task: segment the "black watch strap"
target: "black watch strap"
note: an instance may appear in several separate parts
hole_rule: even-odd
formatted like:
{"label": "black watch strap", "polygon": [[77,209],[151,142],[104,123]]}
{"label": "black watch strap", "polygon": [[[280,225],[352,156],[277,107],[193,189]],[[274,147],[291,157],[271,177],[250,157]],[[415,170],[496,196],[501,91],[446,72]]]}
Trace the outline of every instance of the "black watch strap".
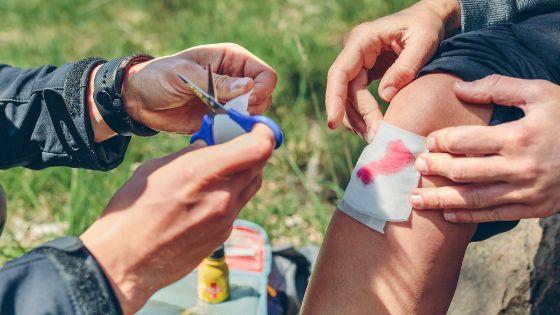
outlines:
{"label": "black watch strap", "polygon": [[95,103],[100,113],[104,120],[111,129],[120,135],[127,136],[134,134],[142,136],[151,136],[157,134],[157,131],[151,129],[133,120],[126,111],[122,97],[122,86],[127,68],[137,62],[146,61],[154,58],[147,55],[133,55],[111,60],[101,65],[96,74],[94,80],[94,89],[93,93]]}

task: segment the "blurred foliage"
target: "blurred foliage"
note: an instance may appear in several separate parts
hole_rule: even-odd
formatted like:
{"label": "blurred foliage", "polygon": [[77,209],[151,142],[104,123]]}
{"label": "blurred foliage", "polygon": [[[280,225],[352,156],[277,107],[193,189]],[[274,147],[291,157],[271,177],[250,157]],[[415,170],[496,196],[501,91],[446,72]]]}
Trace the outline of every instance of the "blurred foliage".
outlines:
{"label": "blurred foliage", "polygon": [[[331,132],[326,129],[323,103],[327,70],[337,54],[344,34],[358,24],[398,10],[414,2],[399,0],[252,0],[246,1],[224,0],[147,0],[125,1],[104,0],[92,1],[58,0],[1,0],[0,5],[0,62],[20,67],[33,67],[48,63],[57,65],[95,55],[109,59],[142,51],[158,56],[174,53],[192,46],[208,43],[233,42],[241,44],[275,68],[279,76],[279,83],[274,95],[274,105],[268,114],[279,121],[286,135],[285,147],[275,153],[266,169],[264,187],[242,213],[241,217],[257,222],[266,228],[274,243],[290,241],[297,245],[306,242],[320,242],[336,203],[346,184],[353,165],[364,144],[360,139],[344,131]],[[124,163],[109,173],[60,168],[33,171],[20,168],[0,172],[0,180],[8,195],[9,218],[5,233],[0,240],[0,262],[18,256],[24,251],[53,236],[64,234],[78,235],[97,218],[113,193],[123,184],[137,165],[143,161],[170,153],[184,146],[188,142],[185,137],[174,135],[159,135],[150,139],[133,139]],[[44,233],[32,233],[34,228],[47,225],[53,222],[64,223]]]}

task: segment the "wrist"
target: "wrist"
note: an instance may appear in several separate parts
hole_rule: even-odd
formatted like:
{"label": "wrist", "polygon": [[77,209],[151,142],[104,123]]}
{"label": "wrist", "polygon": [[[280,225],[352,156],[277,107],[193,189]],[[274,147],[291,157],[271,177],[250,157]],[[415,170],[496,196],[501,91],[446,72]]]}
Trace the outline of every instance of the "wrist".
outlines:
{"label": "wrist", "polygon": [[94,81],[95,75],[99,69],[101,65],[98,65],[90,72],[87,93],[87,104],[91,126],[93,131],[95,143],[100,143],[112,137],[117,135],[106,123],[100,113],[95,103],[94,96]]}
{"label": "wrist", "polygon": [[461,22],[461,16],[460,5],[458,0],[423,0],[422,2],[431,10],[437,15],[441,18],[444,23],[445,27],[445,33],[446,37],[452,34],[460,28]]}
{"label": "wrist", "polygon": [[[145,286],[142,280],[139,272],[135,272],[137,265],[133,263],[135,255],[122,250],[124,248],[128,248],[127,244],[122,244],[115,238],[107,239],[109,238],[106,233],[95,232],[97,225],[95,224],[80,236],[84,245],[96,260],[103,270],[113,289],[124,314],[132,314],[138,311],[155,291]],[[102,228],[106,231],[106,227]]]}
{"label": "wrist", "polygon": [[125,109],[131,119],[141,124],[145,124],[143,123],[141,109],[142,111],[142,102],[140,94],[137,92],[142,88],[138,86],[136,78],[138,73],[150,62],[148,61],[144,61],[132,65],[127,68],[123,81],[122,88],[122,97]]}

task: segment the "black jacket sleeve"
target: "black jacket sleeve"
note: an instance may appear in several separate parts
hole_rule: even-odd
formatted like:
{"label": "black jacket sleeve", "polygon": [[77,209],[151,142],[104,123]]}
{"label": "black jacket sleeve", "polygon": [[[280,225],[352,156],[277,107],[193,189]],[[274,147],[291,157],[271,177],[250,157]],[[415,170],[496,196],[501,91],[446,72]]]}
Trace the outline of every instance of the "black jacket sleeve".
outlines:
{"label": "black jacket sleeve", "polygon": [[107,314],[114,315],[123,314],[110,283],[93,257],[82,244],[79,239],[71,237],[63,237],[38,248],[23,256],[8,263],[0,269],[0,314],[6,315],[69,314],[83,315],[90,314]]}
{"label": "black jacket sleeve", "polygon": [[22,166],[33,169],[40,169],[52,166],[64,166],[103,170],[112,169],[122,162],[130,137],[116,136],[100,144],[94,143],[87,104],[87,87],[91,70],[104,60],[97,58],[89,58],[78,62],[65,64],[59,67],[47,65],[34,69],[20,69],[0,64],[0,170],[16,166]]}
{"label": "black jacket sleeve", "polygon": [[560,10],[560,0],[459,0],[461,11],[461,27],[463,32],[476,30],[500,23],[509,22],[517,22],[537,15]]}

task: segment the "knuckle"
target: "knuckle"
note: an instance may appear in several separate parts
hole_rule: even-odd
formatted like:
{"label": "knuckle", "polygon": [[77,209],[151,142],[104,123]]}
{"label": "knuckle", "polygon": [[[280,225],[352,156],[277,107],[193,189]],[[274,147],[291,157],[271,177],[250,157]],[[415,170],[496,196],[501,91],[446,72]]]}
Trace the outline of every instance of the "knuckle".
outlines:
{"label": "knuckle", "polygon": [[465,195],[466,202],[468,207],[477,209],[482,207],[482,201],[481,197],[480,192],[476,190],[468,191]]}
{"label": "knuckle", "polygon": [[431,200],[433,203],[435,208],[442,209],[447,207],[447,202],[445,202],[444,198],[443,198],[439,195],[434,195]]}
{"label": "knuckle", "polygon": [[214,212],[215,217],[219,219],[223,219],[228,217],[230,212],[232,197],[230,193],[226,191],[222,191],[218,192],[215,192],[213,198],[213,199],[217,206]]}
{"label": "knuckle", "polygon": [[466,170],[467,166],[466,164],[466,160],[462,159],[459,159],[455,161],[454,165],[451,169],[449,179],[450,179],[455,182],[464,180],[467,176],[467,172]]}
{"label": "knuckle", "polygon": [[544,80],[535,80],[526,86],[526,93],[531,97],[538,97],[546,94],[549,87],[545,82]]}
{"label": "knuckle", "polygon": [[494,209],[495,210],[490,211],[489,214],[489,221],[504,221],[503,216],[501,212]]}
{"label": "knuckle", "polygon": [[514,135],[515,135],[515,143],[516,147],[525,148],[526,148],[531,146],[534,140],[534,136],[535,128],[530,124],[526,122],[522,126],[518,128]]}
{"label": "knuckle", "polygon": [[521,167],[520,166],[522,177],[526,180],[533,180],[539,177],[540,171],[540,167],[538,162],[533,159],[528,159],[524,161],[523,162],[523,163]]}

